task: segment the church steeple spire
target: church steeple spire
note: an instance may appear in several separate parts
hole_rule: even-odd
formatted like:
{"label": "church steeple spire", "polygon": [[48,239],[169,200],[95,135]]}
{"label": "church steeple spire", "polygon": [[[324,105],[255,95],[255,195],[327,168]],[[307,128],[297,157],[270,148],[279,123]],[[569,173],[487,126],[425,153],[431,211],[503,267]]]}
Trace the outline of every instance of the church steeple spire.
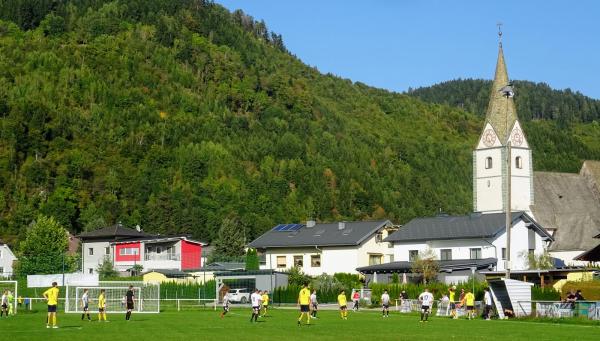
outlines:
{"label": "church steeple spire", "polygon": [[499,30],[499,50],[494,80],[492,85],[489,103],[486,115],[486,121],[491,124],[499,138],[499,142],[504,146],[507,142],[510,132],[517,118],[515,106],[512,96],[506,96],[506,92],[502,90],[510,83],[505,63],[501,38],[503,33]]}

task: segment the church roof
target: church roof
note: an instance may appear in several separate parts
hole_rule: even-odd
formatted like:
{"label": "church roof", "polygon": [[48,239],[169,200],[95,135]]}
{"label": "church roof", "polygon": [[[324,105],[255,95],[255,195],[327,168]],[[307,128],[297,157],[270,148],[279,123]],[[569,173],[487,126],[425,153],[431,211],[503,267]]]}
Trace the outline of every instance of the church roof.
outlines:
{"label": "church roof", "polygon": [[592,238],[600,232],[600,199],[591,188],[586,177],[572,173],[534,172],[535,203],[531,208],[536,221],[546,228],[555,230],[554,236],[555,241],[550,246],[550,251],[565,251],[588,250],[596,246],[598,242]]}
{"label": "church roof", "polygon": [[517,118],[517,116],[514,101],[512,97],[507,98],[501,90],[510,83],[504,58],[502,45],[500,43],[494,80],[492,85],[488,107],[486,114],[486,121],[489,122],[494,129],[499,138],[500,142],[504,145],[508,139],[509,131],[513,126]]}

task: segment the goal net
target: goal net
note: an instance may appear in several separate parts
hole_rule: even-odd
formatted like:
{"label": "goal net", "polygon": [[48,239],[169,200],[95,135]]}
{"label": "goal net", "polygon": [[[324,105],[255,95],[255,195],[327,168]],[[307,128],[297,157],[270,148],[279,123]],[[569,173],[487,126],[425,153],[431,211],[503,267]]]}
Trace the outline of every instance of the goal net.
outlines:
{"label": "goal net", "polygon": [[89,311],[95,311],[98,307],[98,299],[102,290],[104,290],[106,305],[106,313],[123,313],[127,311],[126,302],[126,294],[131,284],[133,286],[134,294],[134,311],[140,313],[159,313],[160,309],[160,285],[135,281],[130,282],[124,281],[100,281],[97,286],[83,286],[69,285],[66,287],[65,304],[65,312],[70,313],[81,313],[83,309],[82,298],[86,289],[88,291],[89,305]]}
{"label": "goal net", "polygon": [[6,295],[6,300],[9,306],[8,311],[9,315],[13,315],[17,313],[17,302],[18,298],[17,281],[0,281],[0,297]]}

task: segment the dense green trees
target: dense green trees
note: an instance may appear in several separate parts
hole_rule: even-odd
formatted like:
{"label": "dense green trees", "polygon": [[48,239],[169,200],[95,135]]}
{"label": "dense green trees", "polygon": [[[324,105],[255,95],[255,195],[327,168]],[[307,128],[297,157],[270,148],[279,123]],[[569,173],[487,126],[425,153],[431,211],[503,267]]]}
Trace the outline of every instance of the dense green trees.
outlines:
{"label": "dense green trees", "polygon": [[[9,0],[0,2],[0,237],[10,242],[25,236],[26,228],[39,212],[52,216],[73,233],[121,221],[126,226],[140,225],[146,232],[191,234],[202,241],[216,241],[228,217],[237,217],[234,226],[243,226],[246,242],[280,222],[300,222],[310,217],[320,220],[389,218],[402,224],[415,216],[431,215],[441,209],[449,213],[467,213],[472,206],[471,152],[483,125],[480,117],[453,107],[425,103],[417,99],[322,74],[287,53],[279,35],[269,33],[265,25],[240,12],[231,13],[211,1],[103,0],[47,1]],[[584,158],[600,158],[599,125],[572,123],[566,130],[556,131],[552,122],[528,122],[524,128],[533,146],[536,170],[576,170]]]}
{"label": "dense green trees", "polygon": [[68,244],[68,235],[66,230],[52,217],[39,215],[27,231],[25,239],[20,243],[18,251],[19,259],[15,272],[20,276],[24,276],[30,274],[49,274],[72,271],[77,266],[76,257],[66,255]]}

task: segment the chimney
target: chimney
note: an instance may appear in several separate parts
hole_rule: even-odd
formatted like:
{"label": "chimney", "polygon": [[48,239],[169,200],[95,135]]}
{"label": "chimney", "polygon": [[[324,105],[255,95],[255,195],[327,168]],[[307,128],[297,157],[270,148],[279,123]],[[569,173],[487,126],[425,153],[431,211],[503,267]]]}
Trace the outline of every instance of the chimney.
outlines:
{"label": "chimney", "polygon": [[316,221],[314,220],[307,220],[306,222],[306,226],[307,228],[311,228],[315,226],[316,225]]}
{"label": "chimney", "polygon": [[342,221],[340,222],[338,222],[338,230],[342,230],[345,229],[346,225],[345,227],[346,222]]}

